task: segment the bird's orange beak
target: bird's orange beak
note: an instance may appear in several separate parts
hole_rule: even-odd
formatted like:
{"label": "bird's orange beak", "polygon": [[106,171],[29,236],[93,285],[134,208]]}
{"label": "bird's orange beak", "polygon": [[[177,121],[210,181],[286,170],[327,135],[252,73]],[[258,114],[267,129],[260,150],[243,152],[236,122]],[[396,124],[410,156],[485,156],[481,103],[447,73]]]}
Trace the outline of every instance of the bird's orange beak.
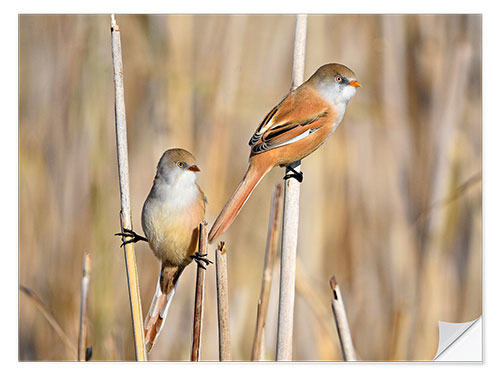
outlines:
{"label": "bird's orange beak", "polygon": [[192,165],[187,169],[190,171],[196,172],[200,172],[200,170],[198,166],[196,165]]}
{"label": "bird's orange beak", "polygon": [[349,85],[355,87],[361,87],[361,85],[357,80],[353,80],[351,81],[350,81]]}

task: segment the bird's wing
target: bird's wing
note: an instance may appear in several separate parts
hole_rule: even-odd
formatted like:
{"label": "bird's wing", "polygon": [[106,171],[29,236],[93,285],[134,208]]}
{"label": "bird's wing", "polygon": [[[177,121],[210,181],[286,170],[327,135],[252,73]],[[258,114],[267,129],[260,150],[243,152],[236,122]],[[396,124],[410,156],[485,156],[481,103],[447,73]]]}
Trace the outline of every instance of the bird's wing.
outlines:
{"label": "bird's wing", "polygon": [[251,138],[249,143],[253,154],[259,153],[295,142],[308,136],[320,128],[323,124],[322,120],[328,115],[329,107],[328,103],[317,97],[316,91],[302,86],[301,90],[292,91],[285,99],[270,111]]}

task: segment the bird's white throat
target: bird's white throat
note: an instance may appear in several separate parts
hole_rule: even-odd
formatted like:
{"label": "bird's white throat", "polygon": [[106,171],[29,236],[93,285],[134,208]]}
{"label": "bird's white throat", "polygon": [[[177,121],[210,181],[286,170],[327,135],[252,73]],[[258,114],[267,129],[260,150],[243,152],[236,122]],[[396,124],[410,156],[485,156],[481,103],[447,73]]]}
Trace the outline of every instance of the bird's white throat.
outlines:
{"label": "bird's white throat", "polygon": [[345,85],[333,84],[328,82],[319,84],[317,88],[322,98],[331,104],[332,106],[340,108],[342,106],[345,111],[345,107],[355,94],[356,92],[356,87],[349,85]]}
{"label": "bird's white throat", "polygon": [[189,171],[178,171],[181,172],[169,177],[167,183],[154,184],[155,193],[162,197],[162,199],[168,208],[173,209],[177,208],[180,209],[187,207],[194,203],[199,196],[200,192],[196,182],[196,173]]}

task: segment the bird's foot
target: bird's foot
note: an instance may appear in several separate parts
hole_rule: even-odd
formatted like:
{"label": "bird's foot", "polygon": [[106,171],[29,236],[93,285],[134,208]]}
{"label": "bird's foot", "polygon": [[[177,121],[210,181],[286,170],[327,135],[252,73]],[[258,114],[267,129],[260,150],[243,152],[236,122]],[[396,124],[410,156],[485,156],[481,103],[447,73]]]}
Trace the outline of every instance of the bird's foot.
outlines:
{"label": "bird's foot", "polygon": [[[135,243],[139,241],[143,241],[148,242],[147,238],[143,237],[144,236],[139,235],[132,230],[125,228],[124,227],[123,232],[117,233],[116,232],[115,236],[122,236],[122,244],[119,246],[121,247],[129,243]],[[126,240],[124,239],[128,237],[130,237],[131,238]]]}
{"label": "bird's foot", "polygon": [[286,181],[287,180],[291,178],[293,178],[297,180],[300,184],[303,180],[303,171],[297,172],[292,165],[287,165],[286,168],[286,173],[283,179]]}
{"label": "bird's foot", "polygon": [[[205,265],[214,264],[213,263],[213,262],[208,259],[207,256],[209,254],[202,254],[199,252],[197,252],[193,254],[195,255],[191,255],[191,257],[198,265],[200,267],[206,270],[206,268]],[[205,263],[205,264],[204,266],[203,263]]]}

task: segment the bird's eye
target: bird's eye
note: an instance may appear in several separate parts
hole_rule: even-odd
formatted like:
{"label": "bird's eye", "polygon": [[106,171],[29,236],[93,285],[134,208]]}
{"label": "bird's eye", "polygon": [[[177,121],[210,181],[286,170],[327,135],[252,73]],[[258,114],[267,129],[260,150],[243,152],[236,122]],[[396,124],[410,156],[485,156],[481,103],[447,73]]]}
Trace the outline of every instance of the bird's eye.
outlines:
{"label": "bird's eye", "polygon": [[335,79],[338,83],[342,82],[342,77],[339,75],[338,74],[335,78]]}
{"label": "bird's eye", "polygon": [[185,166],[185,163],[181,161],[179,161],[176,163],[177,167],[182,168],[186,167]]}

